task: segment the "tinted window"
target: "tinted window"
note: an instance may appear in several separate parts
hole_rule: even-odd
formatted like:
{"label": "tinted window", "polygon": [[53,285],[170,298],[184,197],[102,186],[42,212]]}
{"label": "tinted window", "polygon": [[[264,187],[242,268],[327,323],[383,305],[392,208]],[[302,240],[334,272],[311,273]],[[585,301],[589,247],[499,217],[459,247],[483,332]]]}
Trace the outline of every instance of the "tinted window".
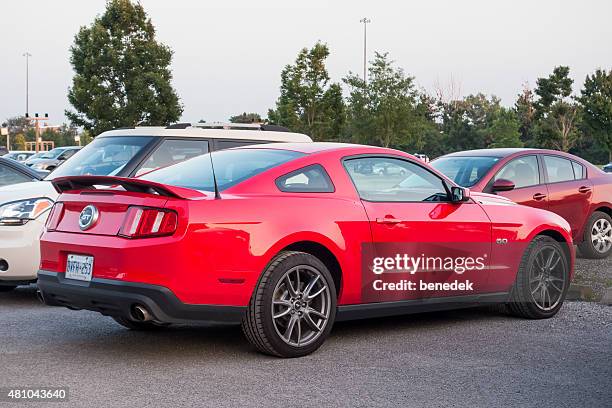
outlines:
{"label": "tinted window", "polygon": [[119,173],[127,163],[151,141],[152,137],[125,136],[110,137],[96,138],[72,157],[56,169],[46,179],[51,179],[64,176],[87,175],[115,175]]}
{"label": "tinted window", "polygon": [[222,191],[269,169],[296,158],[305,155],[302,153],[284,150],[262,149],[240,149],[236,150],[223,150],[207,154],[167,167],[157,170],[143,176],[142,179],[154,181],[160,183],[207,191],[214,191],[213,173],[211,169],[211,155],[214,166],[214,172],[218,188]]}
{"label": "tinted window", "polygon": [[240,140],[217,140],[216,143],[217,150],[220,150],[249,145],[267,143],[271,143],[267,141]]}
{"label": "tinted window", "polygon": [[277,179],[276,183],[279,189],[284,192],[334,192],[334,187],[329,176],[325,170],[321,165],[312,165],[307,167],[294,171]]}
{"label": "tinted window", "polygon": [[143,174],[158,168],[163,167],[183,161],[209,152],[208,141],[204,140],[175,140],[169,139],[163,141],[149,157],[137,172],[137,176]]}
{"label": "tinted window", "polygon": [[60,154],[64,152],[65,149],[59,148],[55,148],[41,155],[39,158],[44,159],[56,159]]}
{"label": "tinted window", "polygon": [[572,162],[572,167],[573,165],[575,179],[581,179],[586,178],[585,172],[584,170],[584,166],[576,162]]}
{"label": "tinted window", "polygon": [[567,181],[574,180],[574,172],[571,160],[553,156],[544,156],[544,163],[548,177],[548,182],[552,183],[557,182]]}
{"label": "tinted window", "polygon": [[32,179],[23,174],[12,169],[7,166],[0,164],[0,186],[2,186],[32,181]]}
{"label": "tinted window", "polygon": [[482,179],[499,159],[498,157],[488,157],[444,157],[437,159],[431,163],[433,167],[451,179],[460,186],[466,187],[470,187],[474,185]]}
{"label": "tinted window", "polygon": [[495,176],[493,180],[504,179],[512,181],[515,185],[516,188],[526,187],[536,185],[540,183],[538,164],[536,156],[524,156],[513,160],[506,164]]}
{"label": "tinted window", "polygon": [[[431,172],[411,162],[398,159],[378,157],[380,158],[367,158],[349,159],[344,162],[345,167],[353,181],[361,198],[365,200],[386,202],[390,201],[405,202],[434,201],[448,201],[448,195],[442,180]],[[381,169],[386,169],[387,174]]]}

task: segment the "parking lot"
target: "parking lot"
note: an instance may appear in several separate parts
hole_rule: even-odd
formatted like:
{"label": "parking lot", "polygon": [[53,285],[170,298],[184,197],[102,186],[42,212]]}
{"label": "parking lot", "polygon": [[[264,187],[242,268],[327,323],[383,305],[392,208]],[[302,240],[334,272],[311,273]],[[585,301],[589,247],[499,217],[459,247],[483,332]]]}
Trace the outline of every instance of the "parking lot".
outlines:
{"label": "parking lot", "polygon": [[[26,386],[69,387],[71,406],[146,406],[155,401],[154,406],[396,406],[400,404],[407,406],[575,406],[604,407],[612,400],[612,308],[595,303],[567,302],[557,317],[547,320],[529,321],[498,314],[488,309],[478,309],[370,320],[338,324],[322,349],[313,355],[299,359],[283,360],[260,355],[244,340],[238,327],[176,327],[157,333],[132,332],[121,327],[109,318],[90,312],[73,312],[66,309],[45,307],[36,300],[34,287],[28,287],[0,296],[0,386]],[[612,259],[597,263],[608,278],[612,270]],[[579,269],[588,261],[579,260]]]}

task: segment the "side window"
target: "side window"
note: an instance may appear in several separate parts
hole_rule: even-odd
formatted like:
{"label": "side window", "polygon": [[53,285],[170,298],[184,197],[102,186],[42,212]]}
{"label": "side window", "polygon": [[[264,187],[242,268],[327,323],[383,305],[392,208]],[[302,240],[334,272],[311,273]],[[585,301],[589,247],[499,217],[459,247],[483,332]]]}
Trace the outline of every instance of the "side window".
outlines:
{"label": "side window", "polygon": [[32,181],[30,178],[4,165],[0,165],[0,186],[2,186],[20,183]]}
{"label": "side window", "polygon": [[574,175],[577,180],[586,178],[584,168],[585,167],[580,164],[572,161],[572,165],[574,170]]}
{"label": "side window", "polygon": [[558,157],[552,156],[544,156],[544,163],[548,177],[548,182],[553,183],[558,182],[569,181],[574,180],[574,171],[572,163],[570,160]]}
{"label": "side window", "polygon": [[66,160],[76,153],[77,150],[67,150],[58,156],[58,160]]}
{"label": "side window", "polygon": [[493,180],[504,179],[512,181],[515,185],[515,188],[519,188],[537,185],[540,181],[537,158],[531,154],[530,156],[524,156],[513,160],[506,164],[495,176]]}
{"label": "side window", "polygon": [[243,140],[239,140],[216,140],[216,149],[219,150],[227,149],[237,147],[248,145],[267,143],[271,143],[267,141]]}
{"label": "side window", "polygon": [[326,193],[335,191],[333,184],[328,174],[321,165],[316,164],[299,169],[280,177],[276,180],[276,184],[279,189],[284,192]]}
{"label": "side window", "polygon": [[442,179],[420,166],[409,161],[385,157],[369,157],[344,160],[344,165],[356,188],[361,198],[369,201],[392,202],[448,201],[448,193]]}
{"label": "side window", "polygon": [[204,140],[177,140],[169,139],[163,141],[144,163],[136,174],[138,176],[158,168],[163,167],[183,161],[209,152],[208,141]]}

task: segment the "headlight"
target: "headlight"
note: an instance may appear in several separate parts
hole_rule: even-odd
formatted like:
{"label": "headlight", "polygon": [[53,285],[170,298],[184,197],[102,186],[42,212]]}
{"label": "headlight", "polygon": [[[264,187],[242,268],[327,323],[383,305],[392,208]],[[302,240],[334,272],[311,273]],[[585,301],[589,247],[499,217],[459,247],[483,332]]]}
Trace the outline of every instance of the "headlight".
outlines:
{"label": "headlight", "polygon": [[53,206],[53,201],[47,198],[34,198],[30,199],[12,202],[0,206],[0,225],[21,225],[25,224],[30,220],[35,219]]}
{"label": "headlight", "polygon": [[32,165],[31,164],[31,168],[39,170],[44,170],[46,168],[46,164],[44,163],[36,163]]}

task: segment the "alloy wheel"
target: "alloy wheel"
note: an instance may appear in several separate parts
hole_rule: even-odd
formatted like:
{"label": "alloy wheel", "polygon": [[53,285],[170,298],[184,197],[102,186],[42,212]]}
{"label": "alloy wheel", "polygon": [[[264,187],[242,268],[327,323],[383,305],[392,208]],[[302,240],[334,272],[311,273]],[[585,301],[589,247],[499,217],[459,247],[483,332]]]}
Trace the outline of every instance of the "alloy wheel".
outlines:
{"label": "alloy wheel", "polygon": [[561,300],[565,290],[566,282],[564,263],[562,260],[563,255],[559,249],[550,245],[546,245],[539,249],[534,258],[534,262],[531,266],[529,274],[529,286],[532,298],[537,307],[544,311],[549,311],[555,308]]}
{"label": "alloy wheel", "polygon": [[307,265],[301,265],[289,269],[277,283],[273,295],[271,310],[274,326],[277,333],[286,344],[297,347],[301,347],[310,344],[320,336],[328,322],[331,311],[331,293],[323,275],[317,269]]}
{"label": "alloy wheel", "polygon": [[608,220],[604,218],[600,218],[593,223],[591,231],[591,241],[594,249],[598,252],[603,254],[610,250],[612,246],[612,226]]}

